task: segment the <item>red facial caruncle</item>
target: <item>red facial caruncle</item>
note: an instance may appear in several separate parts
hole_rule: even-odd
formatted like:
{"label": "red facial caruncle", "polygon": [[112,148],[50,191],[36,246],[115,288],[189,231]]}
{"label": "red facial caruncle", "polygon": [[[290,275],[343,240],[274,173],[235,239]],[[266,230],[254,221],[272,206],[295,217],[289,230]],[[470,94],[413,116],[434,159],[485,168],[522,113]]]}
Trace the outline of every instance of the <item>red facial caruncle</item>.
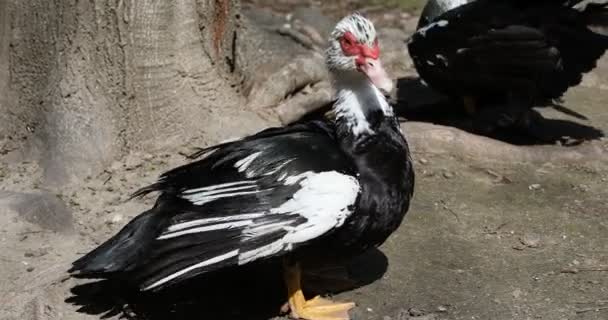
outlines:
{"label": "red facial caruncle", "polygon": [[375,39],[371,47],[365,44],[358,42],[354,35],[350,32],[345,32],[343,36],[339,40],[344,56],[355,56],[355,62],[356,70],[366,75],[373,84],[379,89],[386,92],[390,92],[392,88],[392,81],[385,72],[379,59],[380,51],[377,39]]}
{"label": "red facial caruncle", "polygon": [[364,64],[366,58],[378,59],[380,54],[380,50],[377,39],[374,42],[371,48],[365,44],[358,42],[356,38],[352,33],[347,31],[340,39],[340,43],[343,53],[347,56],[356,56],[356,61],[355,61],[358,66]]}

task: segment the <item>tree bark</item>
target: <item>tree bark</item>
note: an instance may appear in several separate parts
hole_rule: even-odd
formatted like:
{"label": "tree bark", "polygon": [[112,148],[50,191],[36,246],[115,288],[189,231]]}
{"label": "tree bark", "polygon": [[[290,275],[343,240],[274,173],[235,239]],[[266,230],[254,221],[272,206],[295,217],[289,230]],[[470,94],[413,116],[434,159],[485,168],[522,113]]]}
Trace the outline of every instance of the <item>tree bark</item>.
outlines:
{"label": "tree bark", "polygon": [[215,141],[245,134],[263,127],[265,123],[255,113],[244,108],[245,98],[239,91],[243,75],[238,56],[239,34],[243,24],[238,0],[184,0],[174,1],[152,0],[61,1],[34,0],[30,1],[0,0],[0,151],[14,160],[31,160],[43,167],[45,184],[52,186],[73,182],[100,171],[112,160],[130,151],[144,149],[149,152],[178,145],[194,137],[204,135],[207,141]]}

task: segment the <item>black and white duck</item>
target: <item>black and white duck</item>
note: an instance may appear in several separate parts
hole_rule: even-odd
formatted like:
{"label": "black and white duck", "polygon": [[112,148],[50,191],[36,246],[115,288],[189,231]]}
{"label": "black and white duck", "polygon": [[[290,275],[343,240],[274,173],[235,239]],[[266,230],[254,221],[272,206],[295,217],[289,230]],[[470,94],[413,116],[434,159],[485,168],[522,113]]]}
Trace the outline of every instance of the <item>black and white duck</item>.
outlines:
{"label": "black and white duck", "polygon": [[301,289],[300,268],[308,261],[322,262],[349,258],[371,248],[381,245],[400,225],[409,207],[414,187],[414,173],[407,142],[401,132],[396,118],[380,89],[389,91],[392,84],[380,62],[380,50],[373,24],[361,15],[353,14],[341,20],[331,34],[326,60],[337,94],[337,101],[333,106],[334,120],[309,121],[284,127],[268,129],[236,141],[221,144],[202,150],[196,154],[197,160],[164,173],[157,182],[136,192],[135,198],[156,191],[159,195],[154,207],[138,215],[113,237],[73,263],[70,272],[76,277],[118,279],[143,291],[152,291],[175,285],[199,275],[270,259],[280,260],[284,267],[288,303],[293,317],[312,320],[345,320],[354,303],[335,303],[319,297],[307,301]]}

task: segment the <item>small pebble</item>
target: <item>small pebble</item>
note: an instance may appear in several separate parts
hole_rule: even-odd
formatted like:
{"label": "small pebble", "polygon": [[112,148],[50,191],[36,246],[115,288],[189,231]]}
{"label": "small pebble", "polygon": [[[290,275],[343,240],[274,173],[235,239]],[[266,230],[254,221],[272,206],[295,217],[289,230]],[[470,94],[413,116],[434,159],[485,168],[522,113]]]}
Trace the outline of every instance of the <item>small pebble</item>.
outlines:
{"label": "small pebble", "polygon": [[520,238],[520,242],[524,245],[530,248],[536,248],[540,247],[540,236],[537,234],[524,234],[524,236]]}
{"label": "small pebble", "polygon": [[533,191],[541,189],[541,185],[539,184],[532,184],[528,186],[528,189]]}
{"label": "small pebble", "polygon": [[120,214],[115,214],[115,216],[114,214],[110,220],[111,223],[114,224],[120,223],[123,219],[123,216]]}
{"label": "small pebble", "polygon": [[438,306],[437,310],[440,312],[447,312],[447,310],[448,310],[446,306],[441,305],[439,306]]}
{"label": "small pebble", "polygon": [[111,164],[109,172],[110,171],[112,172],[116,172],[118,171],[123,167],[121,162],[117,161],[116,161]]}
{"label": "small pebble", "polygon": [[450,179],[454,177],[454,174],[452,172],[446,171],[447,172],[443,172],[443,177],[447,179]]}
{"label": "small pebble", "polygon": [[41,247],[43,248],[33,249],[28,250],[24,253],[24,257],[30,258],[37,257],[41,257],[49,253],[49,248],[47,247]]}
{"label": "small pebble", "polygon": [[408,311],[410,316],[419,317],[417,316],[422,316],[424,313],[420,310],[416,308],[410,308]]}
{"label": "small pebble", "polygon": [[512,296],[517,299],[518,298],[522,295],[522,291],[519,289],[517,289],[512,292]]}
{"label": "small pebble", "polygon": [[35,270],[35,268],[31,266],[29,267],[27,267],[26,270],[27,272],[31,272]]}

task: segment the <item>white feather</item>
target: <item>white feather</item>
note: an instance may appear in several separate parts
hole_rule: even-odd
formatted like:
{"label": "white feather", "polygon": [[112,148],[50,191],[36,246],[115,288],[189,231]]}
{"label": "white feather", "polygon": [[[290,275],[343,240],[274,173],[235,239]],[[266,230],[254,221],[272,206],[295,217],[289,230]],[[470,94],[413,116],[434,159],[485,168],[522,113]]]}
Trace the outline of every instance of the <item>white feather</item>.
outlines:
{"label": "white feather", "polygon": [[252,154],[236,162],[235,165],[239,172],[244,172],[255,159],[260,156],[262,152],[260,151]]}
{"label": "white feather", "polygon": [[424,37],[425,36],[427,31],[435,27],[444,27],[448,25],[450,23],[446,20],[441,20],[434,22],[424,27],[417,30],[416,33],[417,33]]}
{"label": "white feather", "polygon": [[284,243],[277,241],[264,246],[251,250],[239,253],[238,257],[239,265],[242,265],[247,263],[258,259],[262,257],[270,256],[279,252],[284,248]]}
{"label": "white feather", "polygon": [[370,107],[362,104],[361,96],[372,96],[373,100],[377,101],[382,112],[387,116],[392,116],[393,112],[392,108],[388,103],[381,92],[375,86],[368,82],[356,83],[350,82],[339,84],[344,87],[339,88],[337,95],[337,100],[334,106],[336,117],[345,119],[345,123],[350,129],[355,137],[365,134],[374,134],[364,113],[365,108]]}
{"label": "white feather", "polygon": [[189,195],[185,195],[181,197],[188,200],[196,205],[202,205],[219,199],[238,196],[254,194],[259,192],[259,190],[253,190],[251,191],[232,192],[220,193],[216,193],[210,195],[206,193],[200,193]]}
{"label": "white feather", "polygon": [[177,237],[189,234],[197,233],[201,233],[216,230],[220,230],[224,229],[227,230],[248,225],[252,223],[252,220],[246,220],[242,221],[237,221],[225,223],[215,224],[194,228],[187,229],[173,232],[165,233],[158,237],[157,240],[163,240]]}
{"label": "white feather", "polygon": [[266,213],[251,213],[249,214],[244,214],[219,217],[206,218],[184,222],[169,226],[167,229],[168,232],[172,232],[190,228],[193,227],[221,222],[233,221],[244,220],[248,220],[262,217]]}
{"label": "white feather", "polygon": [[265,176],[271,175],[279,171],[288,164],[294,160],[295,160],[295,158],[291,158],[284,161],[279,165],[274,168],[274,169],[264,173]]}
{"label": "white feather", "polygon": [[143,291],[150,290],[176,278],[193,270],[197,269],[220,262],[238,255],[238,250],[233,250],[226,253],[212,258],[190,266],[161,279],[146,287],[141,290]]}
{"label": "white feather", "polygon": [[248,181],[238,181],[220,184],[214,185],[198,188],[186,190],[181,193],[185,194],[191,194],[215,190],[244,185],[251,185],[255,186],[256,185],[255,181],[250,180]]}

